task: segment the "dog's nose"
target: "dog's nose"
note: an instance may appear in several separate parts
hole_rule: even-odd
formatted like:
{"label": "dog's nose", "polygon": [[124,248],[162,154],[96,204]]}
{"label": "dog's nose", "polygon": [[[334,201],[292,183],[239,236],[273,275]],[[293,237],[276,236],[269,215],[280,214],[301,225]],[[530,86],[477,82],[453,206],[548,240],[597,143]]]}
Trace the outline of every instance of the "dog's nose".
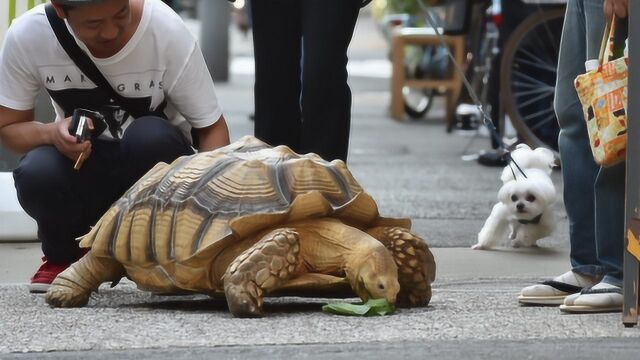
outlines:
{"label": "dog's nose", "polygon": [[518,211],[522,211],[525,207],[525,204],[523,203],[518,203],[516,206],[516,207]]}

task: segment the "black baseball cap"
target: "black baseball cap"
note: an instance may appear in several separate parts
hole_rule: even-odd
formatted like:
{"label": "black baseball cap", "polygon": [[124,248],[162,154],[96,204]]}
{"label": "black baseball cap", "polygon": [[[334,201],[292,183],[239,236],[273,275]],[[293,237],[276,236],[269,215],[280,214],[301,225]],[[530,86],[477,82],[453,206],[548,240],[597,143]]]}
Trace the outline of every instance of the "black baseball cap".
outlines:
{"label": "black baseball cap", "polygon": [[54,0],[55,3],[62,5],[76,6],[89,5],[98,4],[103,2],[106,0]]}

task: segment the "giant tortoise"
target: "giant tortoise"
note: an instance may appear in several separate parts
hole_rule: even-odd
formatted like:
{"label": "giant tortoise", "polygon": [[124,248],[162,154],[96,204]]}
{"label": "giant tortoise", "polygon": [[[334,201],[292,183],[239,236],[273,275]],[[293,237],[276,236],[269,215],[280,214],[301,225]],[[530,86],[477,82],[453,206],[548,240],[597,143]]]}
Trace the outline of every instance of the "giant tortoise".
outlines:
{"label": "giant tortoise", "polygon": [[424,241],[409,231],[410,220],[380,217],[375,201],[359,185],[341,160],[328,162],[313,154],[299,155],[285,146],[271,147],[253,137],[247,136],[234,143],[214,151],[179,158],[170,164],[159,163],[130,188],[102,217],[79,244],[90,251],[56,278],[46,295],[46,302],[57,307],[85,306],[91,294],[104,281],[116,281],[125,276],[134,281],[140,289],[164,293],[187,291],[215,296],[224,295],[232,315],[242,317],[262,316],[263,296],[320,294],[330,296],[347,288],[365,301],[374,298],[383,298],[399,306],[427,306],[431,297],[431,284],[435,276],[435,263],[432,255]]}

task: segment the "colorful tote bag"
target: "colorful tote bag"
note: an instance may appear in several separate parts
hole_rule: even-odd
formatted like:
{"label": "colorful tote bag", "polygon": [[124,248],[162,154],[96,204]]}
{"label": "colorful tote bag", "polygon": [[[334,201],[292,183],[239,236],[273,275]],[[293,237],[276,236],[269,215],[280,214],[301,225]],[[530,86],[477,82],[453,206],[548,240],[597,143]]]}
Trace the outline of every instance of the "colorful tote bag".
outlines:
{"label": "colorful tote bag", "polygon": [[627,132],[627,92],[628,58],[624,57],[609,61],[612,52],[615,24],[615,17],[607,25],[600,52],[598,68],[578,76],[575,80],[575,87],[582,105],[594,161],[600,165],[606,167],[623,162],[626,156]]}

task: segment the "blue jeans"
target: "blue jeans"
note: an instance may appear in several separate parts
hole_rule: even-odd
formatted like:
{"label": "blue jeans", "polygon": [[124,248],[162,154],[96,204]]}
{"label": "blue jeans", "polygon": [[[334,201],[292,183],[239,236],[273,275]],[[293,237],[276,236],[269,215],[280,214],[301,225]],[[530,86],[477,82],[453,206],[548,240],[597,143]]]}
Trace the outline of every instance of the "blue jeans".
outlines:
{"label": "blue jeans", "polygon": [[602,168],[594,162],[590,147],[582,109],[573,84],[576,77],[585,72],[584,62],[589,59],[597,59],[605,25],[603,10],[603,0],[568,0],[561,42],[555,98],[555,108],[561,130],[559,137],[559,145],[564,183],[564,200],[570,224],[571,264],[575,272],[592,275],[604,275],[603,281],[618,286],[622,286],[622,274],[624,243],[624,215],[625,171],[624,164],[608,168]]}
{"label": "blue jeans", "polygon": [[127,129],[121,142],[92,140],[92,152],[79,171],[73,169],[74,162],[60,153],[54,146],[40,146],[28,152],[13,173],[19,202],[23,208],[38,223],[38,236],[42,243],[42,251],[50,262],[68,262],[76,260],[80,254],[76,238],[86,234],[102,215],[126,190],[159,161],[170,162],[182,155],[189,155],[193,153],[190,143],[179,130],[162,118],[148,116],[136,119]]}

